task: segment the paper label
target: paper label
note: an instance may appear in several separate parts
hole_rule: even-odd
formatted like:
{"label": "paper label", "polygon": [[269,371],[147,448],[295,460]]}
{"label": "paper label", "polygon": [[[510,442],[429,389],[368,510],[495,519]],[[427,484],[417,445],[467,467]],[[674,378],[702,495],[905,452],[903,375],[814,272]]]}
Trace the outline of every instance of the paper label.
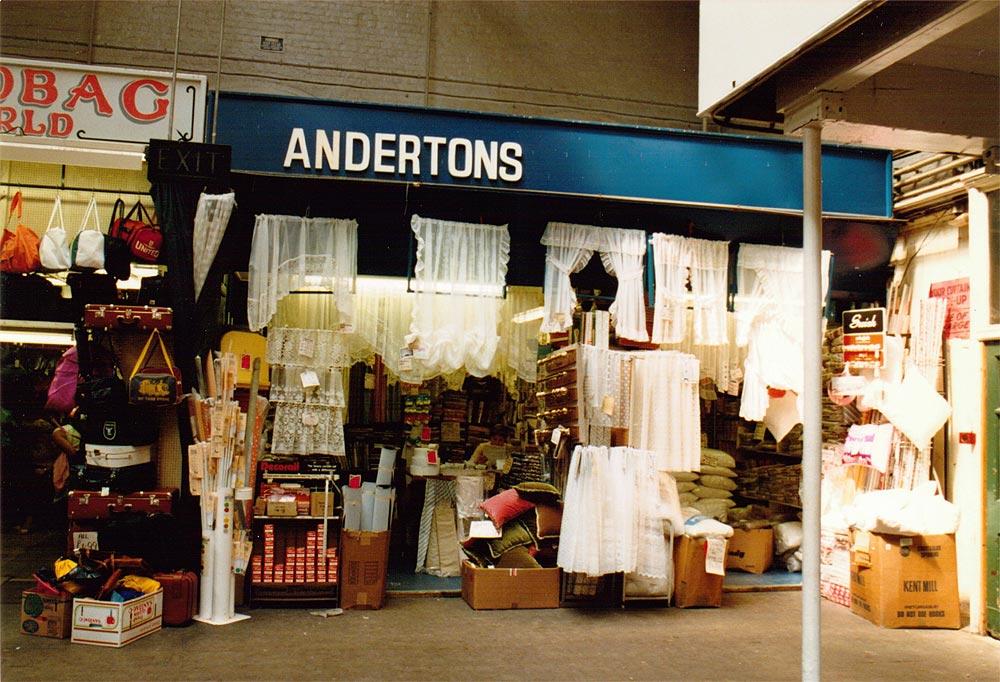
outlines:
{"label": "paper label", "polygon": [[469,537],[474,538],[498,538],[502,535],[491,520],[472,520],[470,526],[469,533]]}
{"label": "paper label", "polygon": [[601,411],[609,417],[614,415],[615,411],[615,403],[614,398],[610,395],[605,395],[602,400],[601,407]]}
{"label": "paper label", "polygon": [[354,334],[354,328],[353,324],[343,323],[339,327],[339,332],[345,334]]}
{"label": "paper label", "polygon": [[73,532],[73,545],[74,549],[84,549],[99,550],[98,535],[98,531],[91,531],[87,532]]}
{"label": "paper label", "polygon": [[367,390],[375,390],[375,378],[374,374],[366,373],[364,379],[364,388]]}
{"label": "paper label", "polygon": [[438,454],[436,450],[428,450],[426,456],[428,464],[438,464],[439,460],[438,459]]}
{"label": "paper label", "polygon": [[300,380],[304,389],[309,389],[319,387],[320,383],[317,374],[315,370],[309,369],[300,373]]}
{"label": "paper label", "polygon": [[399,365],[399,371],[404,372],[408,372],[413,370],[413,352],[410,348],[405,348],[400,350]]}
{"label": "paper label", "polygon": [[242,370],[250,370],[252,362],[250,354],[242,354],[240,361]]}
{"label": "paper label", "polygon": [[429,349],[425,346],[421,345],[417,345],[413,350],[413,355],[414,359],[421,360],[426,360],[429,356]]}
{"label": "paper label", "polygon": [[682,380],[687,383],[695,383],[699,382],[699,366],[698,362],[684,362],[682,370]]}
{"label": "paper label", "polygon": [[554,445],[558,446],[561,440],[562,436],[562,428],[558,427],[553,429],[550,440]]}
{"label": "paper label", "polygon": [[300,355],[307,357],[313,357],[315,350],[315,342],[314,338],[308,336],[300,339],[298,351]]}
{"label": "paper label", "polygon": [[718,575],[725,575],[725,565],[727,540],[723,538],[707,538],[706,545],[705,572],[709,574]]}
{"label": "paper label", "polygon": [[110,488],[106,486],[101,488],[100,493],[101,497],[110,495]]}
{"label": "paper label", "polygon": [[353,489],[357,489],[361,488],[362,482],[362,476],[359,474],[352,474],[349,476],[348,487]]}

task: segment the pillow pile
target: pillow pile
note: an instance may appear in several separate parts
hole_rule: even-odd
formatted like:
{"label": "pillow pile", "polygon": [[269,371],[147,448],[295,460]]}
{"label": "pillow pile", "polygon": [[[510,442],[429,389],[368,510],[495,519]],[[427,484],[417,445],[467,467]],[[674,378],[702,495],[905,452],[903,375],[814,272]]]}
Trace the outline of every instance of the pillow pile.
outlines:
{"label": "pillow pile", "polygon": [[674,475],[678,482],[678,491],[682,505],[696,509],[703,514],[714,518],[722,522],[726,521],[728,509],[734,507],[733,492],[737,489],[735,465],[735,459],[725,451],[709,448],[702,448],[700,473],[679,473]]}
{"label": "pillow pile", "polygon": [[562,514],[562,507],[559,490],[550,484],[539,482],[525,482],[485,500],[480,507],[501,533],[500,538],[488,539],[469,538],[462,547],[470,561],[481,567],[520,568],[554,567]]}

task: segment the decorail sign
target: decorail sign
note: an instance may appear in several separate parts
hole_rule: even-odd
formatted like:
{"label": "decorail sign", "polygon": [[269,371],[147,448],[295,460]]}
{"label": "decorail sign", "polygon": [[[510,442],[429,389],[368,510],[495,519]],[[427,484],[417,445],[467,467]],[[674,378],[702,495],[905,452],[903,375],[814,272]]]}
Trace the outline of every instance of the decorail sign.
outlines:
{"label": "decorail sign", "polygon": [[844,362],[847,368],[880,368],[884,363],[885,308],[880,307],[846,311],[842,313],[842,320],[844,337],[843,344]]}
{"label": "decorail sign", "polygon": [[202,141],[204,132],[206,80],[204,76],[178,74],[174,116],[174,136],[169,135],[169,117],[172,73],[17,59],[5,59],[0,67],[0,131],[18,133],[18,142],[93,147],[114,143],[145,143],[152,138],[185,137],[194,141]]}

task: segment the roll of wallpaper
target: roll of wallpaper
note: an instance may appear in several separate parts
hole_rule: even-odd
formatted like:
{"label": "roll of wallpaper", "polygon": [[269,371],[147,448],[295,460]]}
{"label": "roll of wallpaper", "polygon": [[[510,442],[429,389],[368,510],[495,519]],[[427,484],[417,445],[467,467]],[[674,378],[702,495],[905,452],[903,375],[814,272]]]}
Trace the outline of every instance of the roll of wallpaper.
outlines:
{"label": "roll of wallpaper", "polygon": [[366,482],[362,484],[361,493],[361,531],[374,531],[374,518],[375,500],[376,484],[372,482]]}
{"label": "roll of wallpaper", "polygon": [[362,488],[355,488],[345,487],[343,490],[344,514],[344,528],[347,530],[361,530],[362,508]]}
{"label": "roll of wallpaper", "polygon": [[384,486],[391,485],[396,456],[396,449],[383,447],[381,450],[379,464],[377,473],[376,484],[380,486]]}

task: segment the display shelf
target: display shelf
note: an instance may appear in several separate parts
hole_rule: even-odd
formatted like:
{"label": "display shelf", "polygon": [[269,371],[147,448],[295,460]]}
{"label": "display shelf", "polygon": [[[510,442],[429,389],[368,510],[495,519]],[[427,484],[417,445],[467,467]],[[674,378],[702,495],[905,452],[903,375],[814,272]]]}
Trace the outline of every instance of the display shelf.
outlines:
{"label": "display shelf", "polygon": [[738,451],[764,456],[775,456],[798,460],[802,460],[802,455],[800,454],[789,453],[772,450],[742,446],[738,446]]}
{"label": "display shelf", "polygon": [[265,480],[269,481],[274,479],[291,480],[325,480],[336,481],[340,478],[339,474],[295,474],[276,472],[261,472],[260,477]]}
{"label": "display shelf", "polygon": [[795,504],[772,499],[750,496],[737,492],[734,494],[744,499],[758,502],[781,505],[798,509],[802,509],[801,504]]}
{"label": "display shelf", "polygon": [[311,516],[305,515],[287,516],[256,515],[253,520],[266,520],[289,521],[304,520],[321,521],[325,520],[332,521],[340,520],[342,518],[338,515],[325,516]]}
{"label": "display shelf", "polygon": [[339,601],[339,583],[326,582],[322,583],[272,583],[253,583],[251,587],[254,602],[270,601],[277,602],[308,601]]}

